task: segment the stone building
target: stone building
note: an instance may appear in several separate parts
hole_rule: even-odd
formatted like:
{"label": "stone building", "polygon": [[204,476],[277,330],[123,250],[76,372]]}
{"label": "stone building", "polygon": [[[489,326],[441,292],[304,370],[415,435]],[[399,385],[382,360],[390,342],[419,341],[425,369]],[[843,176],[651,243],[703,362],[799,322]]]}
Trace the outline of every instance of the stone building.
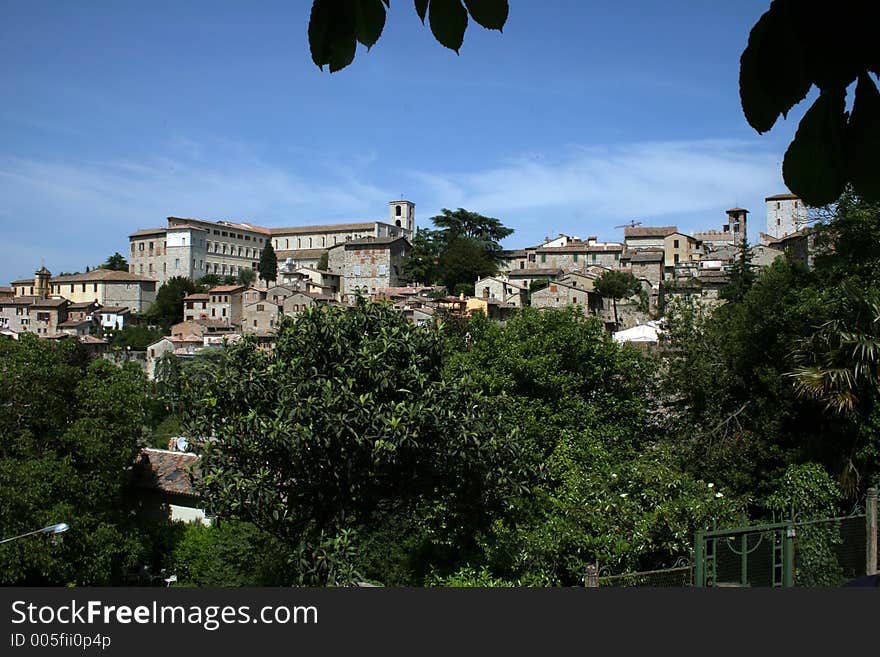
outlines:
{"label": "stone building", "polygon": [[74,303],[78,303],[94,301],[102,306],[122,306],[130,308],[135,312],[145,312],[155,300],[157,285],[155,280],[136,274],[105,269],[97,269],[86,273],[55,277],[49,280],[52,296],[63,297]]}
{"label": "stone building", "polygon": [[210,317],[209,302],[210,304],[211,295],[207,293],[194,293],[186,296],[183,301],[184,307],[184,312],[183,316],[184,320],[209,319]]}
{"label": "stone building", "polygon": [[167,217],[167,227],[142,229],[129,234],[129,272],[155,278],[160,285],[173,276],[184,276],[195,280],[207,274],[234,276],[246,269],[257,271],[261,253],[267,243],[271,243],[281,266],[289,258],[296,267],[306,265],[315,266],[323,253],[334,245],[369,237],[379,238],[400,237],[411,238],[415,227],[415,206],[411,201],[400,200],[389,202],[388,222],[378,221],[283,228],[271,228],[245,223],[174,217]]}
{"label": "stone building", "polygon": [[386,288],[400,286],[400,265],[411,248],[409,241],[402,237],[386,237],[354,240],[329,248],[328,268],[331,272],[340,274],[341,293],[351,302],[359,293],[368,296]]}
{"label": "stone building", "polygon": [[519,283],[514,283],[504,276],[491,276],[482,278],[476,281],[475,286],[475,295],[479,298],[486,300],[494,300],[506,305],[510,305],[514,307],[521,308],[526,304],[528,296],[528,288]]}
{"label": "stone building", "polygon": [[242,333],[265,336],[275,332],[283,316],[283,303],[276,302],[265,299],[244,304],[242,311]]}
{"label": "stone building", "polygon": [[241,322],[243,302],[243,295],[246,289],[244,285],[222,285],[210,289],[208,293],[210,297],[208,301],[208,318],[221,321],[229,325],[236,325]]}
{"label": "stone building", "polygon": [[808,208],[799,197],[793,194],[788,193],[770,196],[765,199],[767,207],[767,234],[774,238],[779,239],[798,232],[808,225]]}
{"label": "stone building", "polygon": [[283,314],[286,316],[295,317],[309,308],[318,305],[332,303],[336,302],[334,298],[307,292],[298,291],[284,299],[283,304]]}

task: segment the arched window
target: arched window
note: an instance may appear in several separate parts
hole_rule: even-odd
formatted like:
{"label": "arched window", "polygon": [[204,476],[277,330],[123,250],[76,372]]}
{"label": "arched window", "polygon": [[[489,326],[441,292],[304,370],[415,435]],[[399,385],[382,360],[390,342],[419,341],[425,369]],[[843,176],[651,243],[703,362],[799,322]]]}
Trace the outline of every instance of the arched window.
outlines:
{"label": "arched window", "polygon": [[402,210],[400,205],[396,205],[395,210],[395,216],[399,217],[402,216]]}

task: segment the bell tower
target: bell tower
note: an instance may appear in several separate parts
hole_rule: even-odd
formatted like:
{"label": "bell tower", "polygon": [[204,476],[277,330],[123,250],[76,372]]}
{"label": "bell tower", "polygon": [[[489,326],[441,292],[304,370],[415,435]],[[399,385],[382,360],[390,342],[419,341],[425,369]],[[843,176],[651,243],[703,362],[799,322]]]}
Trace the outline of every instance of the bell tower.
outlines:
{"label": "bell tower", "polygon": [[41,298],[48,298],[50,289],[49,282],[51,277],[51,273],[44,265],[34,273],[34,295]]}
{"label": "bell tower", "polygon": [[415,230],[415,214],[414,212],[415,204],[406,200],[398,200],[389,202],[389,224],[403,229],[404,233],[404,237],[411,240]]}

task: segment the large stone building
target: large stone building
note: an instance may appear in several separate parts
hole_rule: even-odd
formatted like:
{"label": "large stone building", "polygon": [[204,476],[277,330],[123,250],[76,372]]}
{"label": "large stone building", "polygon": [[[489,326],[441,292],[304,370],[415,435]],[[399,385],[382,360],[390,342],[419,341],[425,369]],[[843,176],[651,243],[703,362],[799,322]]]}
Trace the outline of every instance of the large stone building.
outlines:
{"label": "large stone building", "polygon": [[390,287],[396,287],[401,284],[400,273],[401,263],[412,247],[405,237],[392,237],[374,238],[370,237],[342,243],[330,248],[328,258],[328,267],[331,272],[340,274],[341,293],[351,302],[359,293],[368,296]]}
{"label": "large stone building", "polygon": [[280,264],[288,260],[297,267],[316,265],[322,253],[336,245],[369,237],[378,239],[402,237],[411,240],[415,226],[414,203],[404,200],[389,202],[389,217],[387,222],[380,221],[281,228],[268,228],[247,223],[168,217],[166,227],[137,230],[129,236],[129,272],[156,279],[160,285],[173,276],[184,276],[195,280],[207,274],[236,276],[242,270],[257,270],[261,252],[271,242]]}
{"label": "large stone building", "polygon": [[145,312],[155,300],[157,285],[156,280],[128,272],[103,269],[97,269],[86,273],[55,277],[48,280],[51,296],[62,297],[74,303],[78,303],[94,301],[103,306],[118,306],[130,308],[136,312]]}

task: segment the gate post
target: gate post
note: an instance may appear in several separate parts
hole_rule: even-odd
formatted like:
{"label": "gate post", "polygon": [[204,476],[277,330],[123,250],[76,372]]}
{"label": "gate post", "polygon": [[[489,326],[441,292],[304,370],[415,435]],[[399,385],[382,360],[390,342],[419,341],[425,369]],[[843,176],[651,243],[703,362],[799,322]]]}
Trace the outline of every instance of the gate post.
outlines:
{"label": "gate post", "polygon": [[599,577],[598,569],[595,565],[589,564],[586,568],[584,584],[586,588],[599,588],[598,576]]}
{"label": "gate post", "polygon": [[703,530],[696,530],[694,540],[694,581],[693,585],[696,587],[704,587],[705,583],[705,539]]}
{"label": "gate post", "polygon": [[878,573],[878,488],[869,488],[867,492],[866,505],[866,530],[867,534],[866,549],[866,574],[871,575]]}
{"label": "gate post", "polygon": [[796,534],[794,525],[786,526],[783,544],[783,587],[794,587],[794,571],[795,567],[794,550],[794,541]]}

